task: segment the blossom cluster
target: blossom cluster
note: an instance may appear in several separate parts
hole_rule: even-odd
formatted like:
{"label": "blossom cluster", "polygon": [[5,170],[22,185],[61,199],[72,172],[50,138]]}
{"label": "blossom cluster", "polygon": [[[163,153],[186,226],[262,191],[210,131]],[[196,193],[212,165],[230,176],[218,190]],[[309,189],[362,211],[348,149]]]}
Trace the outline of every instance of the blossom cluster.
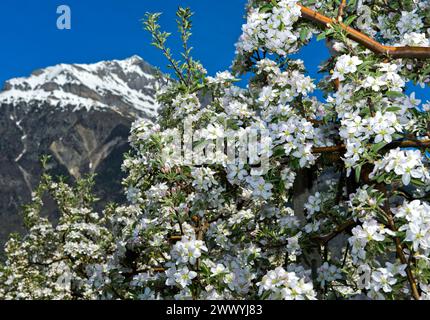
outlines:
{"label": "blossom cluster", "polygon": [[412,247],[414,251],[418,252],[417,258],[425,257],[429,255],[430,251],[430,206],[428,203],[418,200],[414,200],[411,202],[406,202],[401,206],[395,209],[395,217],[399,219],[405,219],[407,222],[398,230],[406,232],[405,241],[412,243]]}
{"label": "blossom cluster", "polygon": [[275,270],[271,270],[264,276],[259,284],[259,295],[269,292],[269,298],[277,300],[281,299],[286,300],[303,300],[308,299],[312,300],[315,299],[315,293],[313,289],[312,283],[311,283],[303,278],[298,277],[294,272],[288,272],[281,267],[277,267]]}
{"label": "blossom cluster", "polygon": [[259,8],[252,8],[247,18],[247,23],[242,28],[242,34],[237,46],[237,54],[250,53],[263,47],[272,52],[283,56],[294,51],[296,42],[299,38],[299,33],[293,29],[293,25],[302,14],[296,0],[281,0],[273,7],[272,12],[261,12]]}
{"label": "blossom cluster", "polygon": [[370,175],[370,177],[383,173],[392,173],[401,178],[402,183],[406,186],[409,185],[412,179],[416,179],[425,184],[430,183],[430,172],[423,162],[423,154],[418,150],[402,150],[398,148],[392,150],[381,159],[376,162],[373,171]]}

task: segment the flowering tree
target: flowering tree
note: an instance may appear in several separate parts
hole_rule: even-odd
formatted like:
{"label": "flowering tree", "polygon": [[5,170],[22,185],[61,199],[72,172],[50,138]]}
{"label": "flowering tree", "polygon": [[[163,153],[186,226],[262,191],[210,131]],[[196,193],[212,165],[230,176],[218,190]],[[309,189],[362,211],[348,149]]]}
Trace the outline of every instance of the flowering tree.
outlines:
{"label": "flowering tree", "polygon": [[[6,265],[0,266],[0,297],[4,299],[71,299],[94,298],[94,284],[91,277],[106,263],[109,256],[115,249],[112,232],[108,229],[110,217],[108,209],[103,217],[92,210],[92,205],[96,199],[92,195],[93,177],[79,181],[74,189],[62,181],[55,181],[47,174],[43,174],[39,187],[33,193],[33,198],[31,203],[24,208],[24,219],[28,234],[22,239],[17,235],[13,236],[6,245],[5,250],[7,257]],[[61,216],[56,226],[41,214],[45,201],[49,201],[48,195],[56,205]],[[46,169],[47,159],[43,159],[43,165]]]}
{"label": "flowering tree", "polygon": [[[192,58],[188,41],[191,34],[191,12],[187,8],[178,10],[178,25],[183,44],[182,62],[175,60],[166,43],[169,34],[162,31],[158,23],[159,14],[149,14],[144,26],[153,35],[153,44],[164,52],[176,77],[159,93],[160,117],[156,124],[141,119],[133,125],[130,140],[133,150],[122,166],[129,173],[124,182],[129,205],[108,208],[101,219],[90,210],[90,203],[82,199],[88,192],[72,192],[66,184],[56,185],[47,175],[26,215],[30,232],[23,240],[13,239],[7,245],[7,261],[0,271],[0,296],[7,298],[29,298],[252,299],[351,299],[368,297],[375,299],[424,299],[430,297],[430,176],[429,169],[430,103],[424,104],[412,94],[405,95],[406,85],[411,81],[426,86],[430,81],[430,1],[340,1],[250,0],[247,9],[247,20],[237,46],[237,53],[232,72],[224,71],[210,78],[201,64]],[[290,57],[313,38],[326,39],[332,57],[320,66],[326,76],[317,83],[308,76],[303,61]],[[52,190],[64,215],[55,229],[46,219],[39,218],[41,194],[45,190]],[[246,89],[236,86],[239,77],[247,72],[252,76]],[[58,274],[66,274],[71,285],[58,285]],[[325,93],[325,101],[319,101],[312,93],[317,87]]]}

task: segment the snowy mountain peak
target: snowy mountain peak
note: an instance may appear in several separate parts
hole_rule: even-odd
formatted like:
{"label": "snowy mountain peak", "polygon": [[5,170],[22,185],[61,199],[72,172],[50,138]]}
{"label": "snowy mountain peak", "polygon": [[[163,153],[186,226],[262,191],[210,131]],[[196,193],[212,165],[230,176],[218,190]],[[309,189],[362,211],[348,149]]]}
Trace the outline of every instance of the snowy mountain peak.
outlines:
{"label": "snowy mountain peak", "polygon": [[78,109],[109,108],[122,112],[135,113],[139,116],[155,117],[158,106],[155,100],[155,93],[159,89],[162,80],[157,75],[156,69],[144,61],[141,57],[135,55],[124,60],[103,61],[92,64],[61,64],[34,71],[29,77],[16,78],[6,81],[4,91],[0,93],[0,104],[35,104],[46,103],[58,107]]}

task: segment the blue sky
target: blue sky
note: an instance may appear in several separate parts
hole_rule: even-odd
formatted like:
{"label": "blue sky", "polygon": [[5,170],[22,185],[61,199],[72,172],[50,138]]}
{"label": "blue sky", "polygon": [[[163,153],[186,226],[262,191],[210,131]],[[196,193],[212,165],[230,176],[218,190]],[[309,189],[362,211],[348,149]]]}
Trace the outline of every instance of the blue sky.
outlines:
{"label": "blue sky", "polygon": [[[0,84],[12,77],[29,75],[33,70],[60,63],[92,63],[100,60],[121,59],[137,54],[150,63],[166,71],[166,62],[160,52],[150,45],[150,37],[143,29],[141,20],[146,12],[163,12],[160,22],[168,32],[176,32],[175,13],[179,6],[189,6],[195,14],[193,21],[194,25],[191,43],[194,47],[193,56],[203,62],[210,75],[229,68],[234,56],[234,45],[241,32],[241,26],[244,22],[244,9],[246,0],[157,0],[103,0],[65,0],[61,1],[47,0],[40,1],[32,0],[1,0],[0,5],[0,33],[3,45],[0,51]],[[309,64],[312,76],[316,77],[317,64],[328,55],[322,43],[315,43],[301,55]],[[56,8],[65,3],[72,9],[72,30],[58,30],[56,26],[57,15]],[[174,51],[181,45],[173,35],[169,43]]]}
{"label": "blue sky", "polygon": [[[194,32],[191,43],[194,47],[194,57],[200,60],[211,74],[229,67],[234,56],[234,44],[239,37],[244,19],[244,8],[246,0],[89,0],[42,0],[0,0],[0,37],[2,44],[0,52],[0,86],[5,80],[15,77],[29,75],[33,70],[60,63],[93,63],[101,60],[122,59],[137,54],[150,63],[166,71],[166,62],[157,49],[151,47],[149,35],[143,30],[141,20],[146,12],[163,12],[160,23],[168,32],[176,31],[175,12],[178,6],[190,6],[195,13],[194,22]],[[303,49],[299,56],[304,60],[313,78],[317,77],[317,65],[328,56],[323,42],[313,41],[309,46]],[[56,26],[57,14],[57,7],[64,4],[70,6],[72,13],[72,30],[58,30]],[[169,43],[174,51],[181,45],[174,36]],[[420,96],[429,89],[419,90]],[[425,95],[430,99],[430,94]]]}
{"label": "blue sky", "polygon": [[[1,0],[0,5],[0,36],[2,44],[0,52],[0,82],[13,77],[27,75],[35,69],[61,63],[88,63],[104,60],[126,58],[136,53],[152,64],[164,68],[166,62],[157,50],[150,46],[150,38],[142,26],[141,20],[146,12],[164,12],[160,22],[169,31],[175,31],[175,12],[179,6],[190,6],[195,13],[194,23],[195,27],[192,42],[195,48],[194,55],[203,62],[208,70],[213,73],[220,69],[228,68],[234,56],[234,44],[238,37],[243,20],[245,0],[156,0],[87,0],[64,0],[60,1],[48,0]],[[72,12],[72,30],[57,30],[56,25],[57,16],[56,9],[61,4],[69,5]],[[172,39],[170,43],[174,49],[180,44]]]}

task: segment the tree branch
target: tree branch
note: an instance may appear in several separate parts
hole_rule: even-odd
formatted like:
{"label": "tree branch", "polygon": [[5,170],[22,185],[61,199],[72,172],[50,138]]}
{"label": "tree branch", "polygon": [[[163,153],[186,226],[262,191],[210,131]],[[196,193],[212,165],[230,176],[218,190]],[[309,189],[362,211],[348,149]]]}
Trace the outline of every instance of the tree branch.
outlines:
{"label": "tree branch", "polygon": [[357,225],[357,222],[351,219],[338,226],[335,230],[328,234],[323,236],[316,236],[310,239],[315,240],[322,244],[325,244],[343,232]]}
{"label": "tree branch", "polygon": [[[398,147],[407,148],[413,147],[420,148],[425,148],[430,147],[430,140],[405,140],[401,141],[396,141],[388,144],[385,148],[394,148]],[[345,150],[346,148],[345,144],[341,144],[339,145],[324,147],[314,147],[311,152],[315,154],[322,153],[341,152]]]}
{"label": "tree branch", "polygon": [[430,58],[430,47],[413,47],[409,46],[399,47],[389,46],[383,45],[359,31],[337,21],[337,19],[330,18],[299,4],[297,4],[301,7],[302,18],[309,20],[326,28],[328,24],[339,24],[341,27],[347,34],[350,39],[362,45],[376,54],[387,55],[393,58],[405,58],[428,59]]}
{"label": "tree branch", "polygon": [[[410,261],[407,260],[403,251],[403,246],[401,240],[398,236],[394,236],[394,242],[396,250],[396,253],[402,264],[406,265],[405,273],[406,271],[407,278],[411,288],[412,293],[412,297],[416,300],[420,300],[420,294],[418,289],[417,284],[411,269]],[[389,200],[389,196],[387,190],[385,186],[383,186],[383,190],[386,198],[384,205],[384,211],[387,217],[389,227],[393,232],[397,232],[397,228],[396,228],[393,216],[390,209]],[[409,254],[412,255],[412,253]]]}

